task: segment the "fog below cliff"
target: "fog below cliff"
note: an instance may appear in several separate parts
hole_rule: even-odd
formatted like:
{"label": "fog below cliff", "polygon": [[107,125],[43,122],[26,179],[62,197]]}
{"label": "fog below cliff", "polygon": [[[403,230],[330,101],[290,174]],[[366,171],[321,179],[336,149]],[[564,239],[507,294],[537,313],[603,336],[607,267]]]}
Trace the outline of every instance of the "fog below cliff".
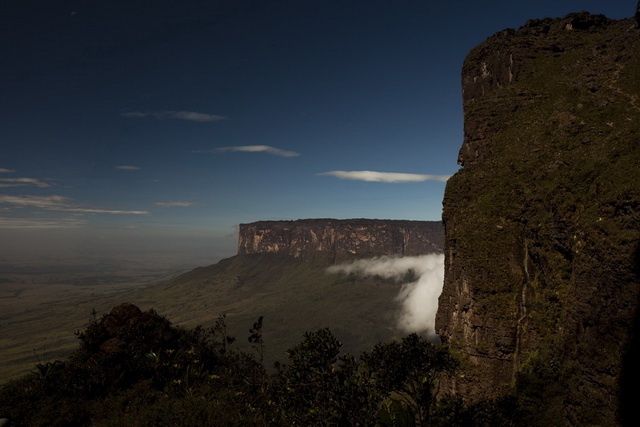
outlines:
{"label": "fog below cliff", "polygon": [[399,304],[399,312],[397,318],[397,327],[408,333],[416,332],[432,339],[436,339],[435,326],[435,318],[438,305],[438,299],[442,290],[444,275],[444,254],[430,254],[420,256],[397,257],[385,256],[359,260],[349,263],[336,265],[328,268],[329,273],[357,274],[365,276],[377,276],[398,281],[402,285],[396,299]]}

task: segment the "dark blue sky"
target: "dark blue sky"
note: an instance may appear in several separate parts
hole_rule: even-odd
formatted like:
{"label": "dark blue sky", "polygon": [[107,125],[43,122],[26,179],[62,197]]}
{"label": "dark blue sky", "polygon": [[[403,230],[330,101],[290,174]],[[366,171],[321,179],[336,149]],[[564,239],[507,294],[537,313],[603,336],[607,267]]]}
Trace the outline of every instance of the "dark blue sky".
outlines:
{"label": "dark blue sky", "polygon": [[457,171],[456,156],[462,141],[461,66],[467,51],[500,29],[521,26],[526,20],[584,10],[617,18],[632,16],[636,0],[515,2],[511,1],[245,1],[20,1],[2,1],[0,19],[3,34],[0,53],[0,256],[78,257],[173,248],[184,256],[221,257],[235,253],[234,225],[263,219],[293,219],[315,217],[359,217],[426,220],[439,220],[446,177]]}

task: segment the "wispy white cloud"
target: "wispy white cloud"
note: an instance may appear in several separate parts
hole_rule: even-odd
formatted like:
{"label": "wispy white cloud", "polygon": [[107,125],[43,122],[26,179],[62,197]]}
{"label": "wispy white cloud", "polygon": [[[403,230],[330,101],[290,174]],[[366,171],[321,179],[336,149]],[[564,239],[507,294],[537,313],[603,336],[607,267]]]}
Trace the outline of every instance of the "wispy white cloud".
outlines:
{"label": "wispy white cloud", "polygon": [[131,171],[140,170],[141,168],[136,166],[128,165],[120,165],[115,167],[117,168],[115,169],[123,170],[127,170]]}
{"label": "wispy white cloud", "polygon": [[129,118],[143,118],[149,116],[155,116],[158,114],[156,113],[149,113],[133,111],[131,112],[127,112],[121,113],[121,116]]}
{"label": "wispy white cloud", "polygon": [[47,183],[35,178],[30,178],[22,177],[20,178],[0,178],[0,188],[15,187],[29,186],[44,187],[50,187],[50,184]]}
{"label": "wispy white cloud", "polygon": [[193,202],[177,201],[173,201],[169,202],[156,202],[155,204],[156,206],[167,207],[187,207],[196,205],[197,204]]}
{"label": "wispy white cloud", "polygon": [[121,214],[144,215],[148,214],[148,211],[125,210],[106,209],[91,207],[87,207],[72,203],[72,199],[57,195],[49,196],[20,196],[0,195],[0,204],[7,204],[21,208],[32,208],[57,211],[84,213],[111,214]]}
{"label": "wispy white cloud", "polygon": [[186,120],[200,122],[214,122],[228,120],[227,116],[216,115],[196,112],[184,111],[171,111],[166,113],[167,117],[169,118]]}
{"label": "wispy white cloud", "polygon": [[34,229],[64,228],[81,227],[86,225],[86,221],[81,218],[76,217],[54,218],[24,218],[4,217],[0,217],[0,229],[23,229],[27,228]]}
{"label": "wispy white cloud", "polygon": [[0,173],[13,173],[16,171],[14,170],[13,170],[5,168],[0,168]]}
{"label": "wispy white cloud", "polygon": [[60,196],[20,196],[0,195],[0,203],[8,204],[20,207],[32,207],[44,209],[53,209],[56,207],[64,206],[70,199]]}
{"label": "wispy white cloud", "polygon": [[299,153],[291,151],[284,150],[277,148],[265,145],[250,145],[248,146],[239,146],[219,147],[209,151],[198,151],[201,152],[213,152],[211,151],[220,152],[263,152],[274,155],[284,157],[295,157],[300,155]]}
{"label": "wispy white cloud", "polygon": [[409,182],[436,181],[440,181],[445,182],[449,179],[451,175],[412,174],[406,173],[397,173],[370,171],[328,171],[317,174],[320,175],[327,175],[336,177],[340,179],[357,180],[361,181],[374,182],[401,183]]}
{"label": "wispy white cloud", "polygon": [[177,119],[198,122],[204,123],[209,122],[214,122],[228,120],[226,116],[203,113],[188,111],[172,111],[150,112],[131,111],[133,112],[125,112],[120,114],[124,117],[131,118],[139,118],[152,117],[159,120],[170,119]]}
{"label": "wispy white cloud", "polygon": [[136,215],[148,215],[149,213],[148,211],[126,210],[117,210],[109,209],[91,208],[73,207],[69,207],[64,209],[59,209],[61,210],[71,212],[89,213],[106,214],[113,214]]}

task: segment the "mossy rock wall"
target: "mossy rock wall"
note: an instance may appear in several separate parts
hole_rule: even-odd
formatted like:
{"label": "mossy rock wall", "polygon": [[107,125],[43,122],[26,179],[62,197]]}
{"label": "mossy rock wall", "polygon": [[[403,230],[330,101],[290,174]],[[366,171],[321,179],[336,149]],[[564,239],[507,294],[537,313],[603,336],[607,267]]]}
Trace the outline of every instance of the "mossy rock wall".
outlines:
{"label": "mossy rock wall", "polygon": [[[601,15],[578,13],[561,18],[529,21],[521,29],[501,31],[474,49],[466,59],[462,72],[466,135],[458,159],[463,168],[447,182],[444,203],[446,273],[437,319],[439,334],[462,359],[462,368],[447,386],[471,400],[513,392],[525,397],[535,394],[540,424],[559,417],[569,424],[616,424],[625,415],[626,379],[636,370],[625,362],[634,356],[639,288],[640,194],[640,30],[635,19],[612,21]],[[532,377],[538,385],[547,381],[560,387],[544,387],[544,396],[530,388]]]}

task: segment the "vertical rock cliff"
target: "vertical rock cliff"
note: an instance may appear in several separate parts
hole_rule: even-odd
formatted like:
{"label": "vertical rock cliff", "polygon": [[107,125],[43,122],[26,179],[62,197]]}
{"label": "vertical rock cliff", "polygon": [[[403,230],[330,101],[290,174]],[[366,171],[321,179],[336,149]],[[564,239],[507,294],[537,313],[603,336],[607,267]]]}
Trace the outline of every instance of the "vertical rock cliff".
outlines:
{"label": "vertical rock cliff", "polygon": [[344,220],[328,219],[307,219],[294,221],[261,221],[248,224],[240,224],[238,255],[258,253],[277,253],[305,260],[322,259],[334,262],[357,256],[390,255],[418,255],[432,253],[442,253],[444,238],[444,232],[441,221],[418,221],[355,219]]}
{"label": "vertical rock cliff", "polygon": [[616,21],[582,12],[559,19],[531,20],[518,30],[501,31],[474,49],[465,60],[462,72],[465,130],[458,162],[464,167],[448,181],[444,198],[445,250],[445,281],[435,325],[440,335],[463,360],[459,373],[448,382],[448,388],[471,400],[515,391],[539,409],[536,416],[540,425],[554,419],[577,425],[613,425],[625,417],[629,378],[637,378],[637,343],[640,248],[640,30],[635,19]]}

